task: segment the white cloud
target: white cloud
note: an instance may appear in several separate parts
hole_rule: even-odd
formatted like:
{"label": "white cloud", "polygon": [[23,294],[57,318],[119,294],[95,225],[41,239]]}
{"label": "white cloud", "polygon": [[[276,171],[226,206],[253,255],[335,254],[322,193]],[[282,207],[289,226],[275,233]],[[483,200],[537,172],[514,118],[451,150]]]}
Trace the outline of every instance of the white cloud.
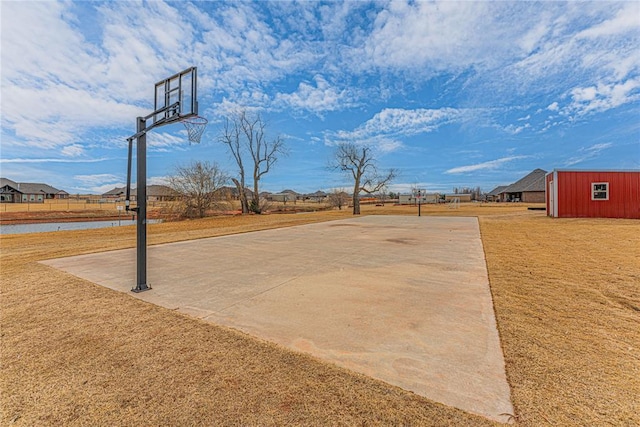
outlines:
{"label": "white cloud", "polygon": [[418,109],[414,110],[396,109],[385,109],[376,114],[369,120],[352,131],[342,130],[325,133],[325,144],[332,145],[344,142],[352,142],[366,144],[376,147],[380,152],[389,153],[401,149],[404,145],[402,138],[434,131],[441,126],[452,123],[465,121],[475,112],[450,108],[441,109]]}
{"label": "white cloud", "polygon": [[415,2],[410,4],[404,1],[393,1],[377,15],[373,30],[365,44],[364,51],[374,65],[383,68],[394,68],[414,70],[427,67],[427,71],[450,69],[462,69],[494,62],[496,55],[487,55],[488,52],[509,50],[513,39],[504,38],[504,27],[496,24],[492,18],[492,5],[487,2]]}
{"label": "white cloud", "polygon": [[390,153],[398,150],[404,147],[404,145],[401,141],[392,139],[381,138],[375,142],[378,149],[381,153]]}
{"label": "white cloud", "polygon": [[168,185],[169,181],[169,177],[167,176],[156,176],[152,177],[149,177],[147,181],[148,186],[149,185]]}
{"label": "white cloud", "polygon": [[403,138],[435,131],[442,126],[454,123],[463,123],[474,117],[479,116],[482,112],[478,110],[461,110],[453,108],[427,109],[420,109],[410,110],[394,108],[388,108],[377,113],[370,119],[353,130],[341,130],[334,132],[326,132],[325,137],[325,144],[332,145],[344,142],[353,142],[371,145],[386,153],[396,151],[404,147]]}
{"label": "white cloud", "polygon": [[282,103],[285,108],[290,108],[296,110],[307,110],[317,114],[321,114],[328,111],[334,111],[346,108],[348,106],[353,104],[353,95],[346,89],[339,89],[328,82],[325,78],[317,74],[314,78],[315,85],[304,82],[300,83],[296,92],[289,94],[278,93],[275,97],[275,103]]}
{"label": "white cloud", "polygon": [[201,84],[204,90],[211,89],[218,93],[223,93],[232,102],[237,102],[236,96],[241,95],[244,100],[251,100],[241,94],[246,91],[252,92],[256,90],[261,91],[266,86],[289,74],[305,68],[315,63],[320,57],[312,45],[297,33],[277,32],[279,28],[270,26],[251,3],[236,2],[238,3],[217,3],[215,12],[209,13],[201,10],[194,13],[203,25],[201,37],[202,42],[194,45],[194,56],[203,67],[207,74],[202,76]]}
{"label": "white cloud", "polygon": [[[136,117],[148,114],[153,100],[153,84],[161,78],[174,73],[176,64],[188,64],[193,30],[176,9],[162,2],[147,3],[143,14],[139,3],[120,2],[112,3],[61,3],[50,2],[30,3],[10,2],[3,6],[2,33],[2,85],[3,107],[2,122],[3,132],[12,130],[24,145],[52,149],[62,146],[76,146],[78,150],[90,129],[111,128],[130,125]],[[101,30],[101,37],[90,42],[85,35]],[[86,15],[81,19],[73,14],[81,7]],[[103,26],[88,30],[82,26],[98,23]]]}
{"label": "white cloud", "polygon": [[79,145],[75,144],[74,145],[70,145],[65,147],[61,150],[61,154],[65,156],[74,157],[80,156],[81,155],[85,153],[85,152],[84,148]]}
{"label": "white cloud", "polygon": [[590,27],[578,33],[575,38],[597,38],[608,37],[616,35],[624,34],[628,32],[639,32],[639,27],[640,5],[636,2],[624,2],[620,4],[621,7],[613,17],[604,20],[600,23]]}
{"label": "white cloud", "polygon": [[558,102],[553,102],[553,103],[547,106],[547,110],[554,111],[558,111],[559,109],[559,107]]}
{"label": "white cloud", "polygon": [[630,79],[620,83],[599,83],[593,86],[576,88],[571,91],[572,102],[567,108],[568,112],[577,114],[578,116],[593,112],[602,112],[619,106],[637,101],[640,97],[640,79]]}
{"label": "white cloud", "polygon": [[460,122],[472,113],[469,111],[452,108],[430,109],[420,109],[410,110],[394,108],[387,108],[377,113],[369,120],[357,128],[353,131],[340,131],[335,135],[338,140],[354,140],[367,139],[374,136],[385,135],[407,136],[431,132],[444,125],[456,122]]}
{"label": "white cloud", "polygon": [[481,170],[493,170],[498,168],[506,163],[516,160],[526,158],[529,156],[510,156],[498,159],[477,164],[457,167],[445,171],[446,174],[457,174],[473,172]]}
{"label": "white cloud", "polygon": [[[62,3],[41,3],[29,4],[12,2],[2,6],[5,17],[9,12],[13,19],[3,19],[2,79],[3,93],[3,127],[13,128],[17,136],[27,139],[27,144],[49,148],[72,142],[77,138],[75,123],[77,113],[84,114],[90,110],[82,100],[95,102],[97,98],[89,96],[85,90],[91,83],[93,65],[101,60],[92,56],[92,49],[72,27],[60,17],[69,15]],[[94,123],[86,122],[85,127],[90,127]],[[98,121],[106,115],[97,116]],[[80,109],[76,108],[77,103],[81,104]]]}
{"label": "white cloud", "polygon": [[529,128],[532,126],[528,123],[526,123],[526,124],[518,126],[512,125],[508,125],[502,129],[507,132],[513,135],[516,135],[520,133],[524,130]]}
{"label": "white cloud", "polygon": [[[600,2],[576,3],[567,2],[545,3],[542,9],[537,3],[523,2],[493,2],[494,16],[481,18],[489,20],[497,19],[496,25],[512,27],[505,40],[520,40],[520,34],[529,34],[526,29],[530,29],[539,36],[536,44],[524,43],[521,52],[497,48],[489,43],[482,43],[483,53],[495,59],[486,63],[498,64],[490,70],[474,74],[469,83],[482,88],[481,92],[497,102],[511,101],[518,102],[523,95],[542,94],[565,97],[567,88],[587,85],[591,82],[605,81],[609,84],[621,84],[640,71],[640,51],[637,47],[640,42],[640,26],[637,18],[640,14],[640,2]],[[512,12],[519,10],[527,19],[515,20]],[[530,26],[536,22],[543,23],[546,28]],[[523,47],[532,46],[530,51]],[[478,69],[478,65],[474,64],[474,69]]]}
{"label": "white cloud", "polygon": [[583,147],[578,150],[578,155],[570,158],[565,162],[565,166],[572,166],[594,158],[598,157],[599,153],[612,147],[614,145],[611,143],[599,143],[587,147]]}
{"label": "white cloud", "polygon": [[147,147],[149,151],[164,152],[177,149],[187,149],[191,143],[188,140],[186,130],[181,130],[177,136],[166,132],[151,132],[147,134]]}
{"label": "white cloud", "polygon": [[111,185],[113,189],[113,183],[117,182],[122,178],[112,174],[93,174],[91,175],[74,175],[73,179],[82,182],[82,185],[88,186],[105,185]]}
{"label": "white cloud", "polygon": [[80,159],[58,158],[0,158],[0,163],[25,163],[23,164],[32,163],[96,163],[106,161],[110,159],[105,158]]}

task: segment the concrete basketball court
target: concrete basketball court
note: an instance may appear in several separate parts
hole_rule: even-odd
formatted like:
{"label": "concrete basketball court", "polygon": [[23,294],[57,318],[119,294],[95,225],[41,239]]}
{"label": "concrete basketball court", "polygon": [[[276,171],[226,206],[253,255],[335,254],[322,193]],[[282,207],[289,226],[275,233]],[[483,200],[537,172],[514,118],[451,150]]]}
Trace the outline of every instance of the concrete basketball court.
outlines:
{"label": "concrete basketball court", "polygon": [[495,319],[477,218],[383,216],[365,216],[351,219],[153,246],[148,247],[148,280],[152,290],[137,294],[130,292],[136,281],[136,249],[121,250],[43,261],[48,265],[95,283],[155,304],[183,312],[209,322],[225,325],[387,382],[439,402],[504,422],[513,411]]}

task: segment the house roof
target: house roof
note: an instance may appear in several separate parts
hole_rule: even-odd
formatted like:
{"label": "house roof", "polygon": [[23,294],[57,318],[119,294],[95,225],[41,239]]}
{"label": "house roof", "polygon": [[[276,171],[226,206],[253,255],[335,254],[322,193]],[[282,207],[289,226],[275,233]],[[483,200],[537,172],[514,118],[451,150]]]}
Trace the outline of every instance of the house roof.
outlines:
{"label": "house roof", "polygon": [[[174,190],[167,186],[161,185],[149,185],[145,188],[147,188],[147,197],[152,196],[158,197],[159,196],[175,196],[178,194]],[[131,194],[137,196],[137,188],[133,188],[131,191]]]}
{"label": "house roof", "polygon": [[4,178],[0,178],[0,187],[9,186],[21,193],[26,194],[56,194],[61,192],[61,191],[47,184],[41,183],[17,183],[11,180]]}
{"label": "house roof", "polygon": [[175,196],[178,194],[173,189],[167,186],[161,185],[151,185],[147,186],[147,196]]}
{"label": "house roof", "polygon": [[[223,186],[215,191],[214,193],[220,194],[224,194],[226,193],[230,194],[234,197],[237,197],[239,193],[236,186]],[[245,187],[245,193],[247,197],[251,197],[253,193],[253,191]]]}
{"label": "house roof", "polygon": [[504,190],[509,186],[502,185],[504,186],[499,186],[494,189],[487,194],[487,196],[496,196],[504,192]]}
{"label": "house roof", "polygon": [[[160,185],[147,185],[147,196],[175,196],[176,192],[168,186]],[[117,187],[107,192],[102,194],[103,197],[110,196],[120,196],[126,194],[126,187]],[[131,191],[131,195],[137,195],[137,189],[132,187]]]}
{"label": "house roof", "polygon": [[545,176],[547,172],[541,169],[536,169],[518,181],[510,185],[505,189],[501,192],[507,193],[524,192],[545,192]]}
{"label": "house roof", "polygon": [[103,197],[108,196],[118,196],[124,194],[126,189],[125,187],[115,187],[115,188],[107,192],[102,194]]}
{"label": "house roof", "polygon": [[4,178],[0,178],[0,187],[4,187],[8,185],[9,186],[15,188],[17,187],[17,183],[11,180]]}
{"label": "house roof", "polygon": [[287,189],[283,190],[280,194],[284,194],[287,193],[295,195],[300,195],[300,193],[298,193],[293,190],[289,189]]}

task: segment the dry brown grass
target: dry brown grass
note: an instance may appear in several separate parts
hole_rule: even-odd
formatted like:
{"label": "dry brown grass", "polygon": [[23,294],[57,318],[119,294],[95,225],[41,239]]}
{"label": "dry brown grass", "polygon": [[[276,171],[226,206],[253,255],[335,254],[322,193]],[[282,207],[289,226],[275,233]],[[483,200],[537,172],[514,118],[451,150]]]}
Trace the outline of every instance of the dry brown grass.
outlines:
{"label": "dry brown grass", "polygon": [[[231,330],[212,325],[95,285],[37,263],[40,259],[135,246],[135,228],[124,227],[96,230],[1,236],[1,332],[0,423],[4,425],[459,425],[492,425],[489,421],[428,400],[386,384]],[[468,205],[452,210],[442,206],[422,207],[422,215],[460,215],[479,216],[497,317],[518,419],[522,425],[564,424],[585,425],[640,425],[636,396],[640,394],[639,349],[640,222],[623,220],[553,220],[518,205]],[[149,244],[205,237],[349,217],[347,210],[297,215],[240,216],[149,225]],[[417,214],[416,207],[366,206],[364,214]]]}
{"label": "dry brown grass", "polygon": [[481,217],[480,222],[494,302],[514,405],[524,425],[640,425],[640,222],[632,220],[592,219],[551,219],[539,214],[522,217]]}

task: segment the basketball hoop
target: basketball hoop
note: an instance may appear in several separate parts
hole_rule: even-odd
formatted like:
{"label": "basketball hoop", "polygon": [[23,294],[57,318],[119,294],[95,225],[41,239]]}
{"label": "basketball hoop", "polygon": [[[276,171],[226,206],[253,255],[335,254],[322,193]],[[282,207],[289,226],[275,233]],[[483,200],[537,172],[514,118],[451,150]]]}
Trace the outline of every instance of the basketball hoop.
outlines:
{"label": "basketball hoop", "polygon": [[206,118],[197,115],[191,117],[185,118],[181,120],[187,130],[188,134],[188,139],[190,143],[194,143],[199,144],[202,135],[207,125],[208,121]]}

